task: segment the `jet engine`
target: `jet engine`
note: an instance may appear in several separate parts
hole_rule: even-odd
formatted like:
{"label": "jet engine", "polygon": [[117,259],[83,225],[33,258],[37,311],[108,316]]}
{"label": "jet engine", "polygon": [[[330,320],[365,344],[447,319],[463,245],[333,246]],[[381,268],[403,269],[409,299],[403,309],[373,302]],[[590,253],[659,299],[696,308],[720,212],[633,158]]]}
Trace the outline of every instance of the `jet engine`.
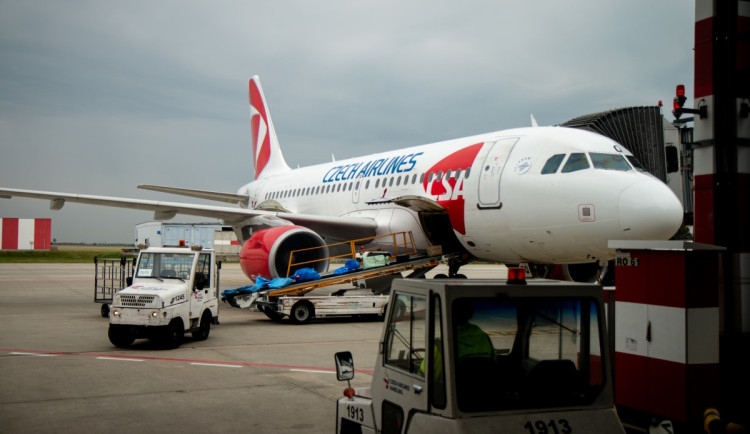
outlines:
{"label": "jet engine", "polygon": [[[258,276],[266,278],[286,277],[290,262],[294,264],[290,273],[300,268],[312,268],[320,273],[328,270],[329,262],[329,253],[324,240],[315,232],[305,227],[293,225],[288,225],[258,230],[245,242],[240,253],[240,264],[243,271],[253,282]],[[298,252],[301,249],[310,249]]]}

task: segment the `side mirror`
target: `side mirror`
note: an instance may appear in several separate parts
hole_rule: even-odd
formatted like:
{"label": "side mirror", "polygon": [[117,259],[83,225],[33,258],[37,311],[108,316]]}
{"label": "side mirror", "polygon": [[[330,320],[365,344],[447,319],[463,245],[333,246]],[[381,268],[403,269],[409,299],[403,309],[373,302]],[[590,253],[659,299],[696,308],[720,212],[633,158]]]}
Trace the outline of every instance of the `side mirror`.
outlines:
{"label": "side mirror", "polygon": [[133,277],[127,277],[126,280],[126,287],[132,286],[133,282]]}
{"label": "side mirror", "polygon": [[350,380],[354,377],[354,366],[353,357],[350,351],[342,352],[335,353],[335,358],[337,378],[339,381]]}

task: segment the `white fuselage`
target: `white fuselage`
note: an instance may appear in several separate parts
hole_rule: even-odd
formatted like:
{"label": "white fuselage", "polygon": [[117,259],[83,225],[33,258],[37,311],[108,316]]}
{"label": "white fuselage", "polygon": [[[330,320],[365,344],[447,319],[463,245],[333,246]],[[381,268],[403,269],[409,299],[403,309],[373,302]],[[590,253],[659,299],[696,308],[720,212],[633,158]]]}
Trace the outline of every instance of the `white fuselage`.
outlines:
{"label": "white fuselage", "polygon": [[683,211],[679,200],[665,184],[646,172],[632,167],[632,154],[612,140],[594,133],[558,127],[537,127],[510,130],[408,148],[296,169],[256,180],[240,189],[241,194],[249,194],[251,208],[271,200],[293,213],[374,218],[378,223],[378,233],[413,231],[418,248],[426,248],[429,243],[420,226],[417,205],[406,207],[387,201],[411,196],[430,199],[447,210],[454,233],[465,249],[479,259],[504,262],[577,263],[611,259],[615,253],[606,246],[610,239],[669,239],[681,225]]}

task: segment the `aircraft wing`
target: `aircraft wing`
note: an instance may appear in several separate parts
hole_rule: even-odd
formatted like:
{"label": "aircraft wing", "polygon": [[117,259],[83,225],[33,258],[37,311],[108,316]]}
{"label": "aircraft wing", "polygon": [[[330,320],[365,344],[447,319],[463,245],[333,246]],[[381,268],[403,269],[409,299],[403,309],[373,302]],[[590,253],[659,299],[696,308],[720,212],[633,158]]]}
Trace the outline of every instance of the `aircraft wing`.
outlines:
{"label": "aircraft wing", "polygon": [[246,196],[229,193],[218,192],[203,190],[188,189],[153,185],[142,184],[137,186],[139,189],[143,189],[193,197],[204,199],[224,202],[238,204],[246,208],[248,204],[248,197]]}
{"label": "aircraft wing", "polygon": [[45,199],[50,201],[50,210],[60,210],[66,202],[94,205],[153,211],[155,220],[168,220],[179,214],[221,219],[227,225],[240,225],[248,220],[248,225],[252,225],[251,219],[258,218],[262,221],[281,224],[291,223],[304,226],[322,235],[341,240],[361,238],[375,235],[377,224],[373,219],[367,218],[326,216],[228,207],[124,198],[41,191],[0,188],[0,198],[24,197],[28,198]]}

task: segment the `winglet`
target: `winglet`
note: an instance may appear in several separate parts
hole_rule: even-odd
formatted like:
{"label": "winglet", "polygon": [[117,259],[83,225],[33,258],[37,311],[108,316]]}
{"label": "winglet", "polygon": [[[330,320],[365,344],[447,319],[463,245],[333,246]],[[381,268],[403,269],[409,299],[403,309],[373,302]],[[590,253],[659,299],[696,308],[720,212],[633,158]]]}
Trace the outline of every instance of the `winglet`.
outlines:
{"label": "winglet", "polygon": [[285,172],[291,170],[283,158],[280,147],[258,76],[256,75],[249,80],[249,100],[251,108],[251,129],[253,149],[254,174],[255,180],[274,173]]}
{"label": "winglet", "polygon": [[530,114],[531,124],[531,126],[535,128],[538,127],[537,121],[536,120],[533,114]]}

